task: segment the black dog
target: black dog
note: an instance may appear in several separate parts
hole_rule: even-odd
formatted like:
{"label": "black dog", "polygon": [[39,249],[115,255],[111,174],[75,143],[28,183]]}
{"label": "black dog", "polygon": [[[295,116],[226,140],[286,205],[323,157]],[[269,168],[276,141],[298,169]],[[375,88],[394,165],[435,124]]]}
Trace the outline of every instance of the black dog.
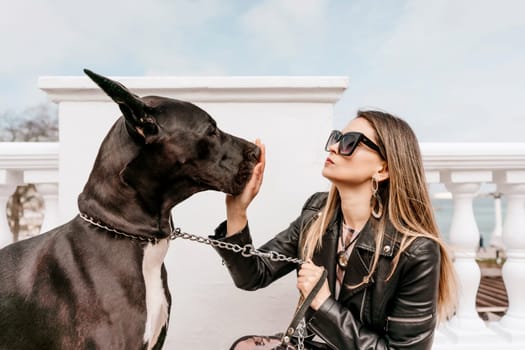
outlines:
{"label": "black dog", "polygon": [[163,262],[170,236],[170,211],[178,203],[199,191],[214,190],[232,194],[240,194],[259,158],[259,148],[254,144],[218,130],[216,123],[205,111],[190,103],[167,98],[151,96],[138,98],[119,83],[86,70],[86,74],[102,88],[118,105],[123,114],[116,122],[102,143],[91,174],[78,200],[80,214],[67,223],[35,238],[15,243],[0,250],[0,349],[160,349],[166,336],[171,298],[168,290],[166,272]]}

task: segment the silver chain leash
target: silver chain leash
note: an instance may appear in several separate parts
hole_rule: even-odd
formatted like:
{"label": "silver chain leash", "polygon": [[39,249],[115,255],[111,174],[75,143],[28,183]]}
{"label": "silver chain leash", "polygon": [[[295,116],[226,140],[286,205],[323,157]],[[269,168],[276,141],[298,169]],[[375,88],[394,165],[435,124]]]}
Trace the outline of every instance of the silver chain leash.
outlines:
{"label": "silver chain leash", "polygon": [[296,330],[297,334],[297,350],[304,350],[304,344],[305,332],[306,326],[305,319],[303,318],[298,325]]}
{"label": "silver chain leash", "polygon": [[[247,244],[243,246],[231,243],[182,232],[180,228],[173,228],[168,238],[172,240],[180,238],[228,250],[238,253],[245,257],[256,256],[267,258],[273,261],[284,261],[299,264],[305,263],[302,259],[287,256],[283,254],[273,251],[261,251],[253,247],[253,244]],[[108,226],[81,212],[79,215],[82,219],[91,224],[110,232],[133,240],[137,240],[156,244],[161,239],[145,237],[134,235],[118,230]]]}
{"label": "silver chain leash", "polygon": [[301,259],[287,256],[283,254],[273,251],[262,251],[257,249],[251,244],[247,244],[243,246],[236,244],[208,238],[188,233],[182,232],[180,228],[175,228],[170,235],[170,239],[180,238],[224,249],[239,253],[245,257],[257,256],[265,258],[268,258],[273,261],[282,261],[300,264],[305,262]]}

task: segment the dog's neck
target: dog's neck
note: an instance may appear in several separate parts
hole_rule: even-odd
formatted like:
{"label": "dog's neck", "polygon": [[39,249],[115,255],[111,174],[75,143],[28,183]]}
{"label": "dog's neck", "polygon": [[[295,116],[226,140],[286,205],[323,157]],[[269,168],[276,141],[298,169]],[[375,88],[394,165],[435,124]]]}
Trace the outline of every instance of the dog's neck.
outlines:
{"label": "dog's neck", "polygon": [[[148,240],[150,239],[155,240],[167,238],[170,234],[172,229],[170,223],[171,211],[174,206],[193,194],[185,183],[185,181],[181,181],[177,184],[180,189],[177,194],[170,197],[170,193],[164,193],[162,197],[159,196],[158,201],[159,205],[155,212],[142,201],[136,200],[141,194],[125,186],[112,188],[105,191],[99,186],[87,186],[79,197],[78,203],[79,211],[85,216],[92,218],[95,222],[99,222],[106,226],[130,235],[142,237]],[[108,200],[108,196],[111,196],[111,201],[118,204],[109,207],[104,205]]]}
{"label": "dog's neck", "polygon": [[[139,154],[141,147],[129,137],[124,121],[120,119],[114,125],[102,143],[92,171],[84,188],[78,199],[78,206],[81,213],[119,231],[148,239],[159,239],[166,238],[170,231],[169,223],[170,211],[174,204],[167,202],[160,191],[142,186],[146,189],[143,194],[135,187],[141,184],[129,184],[125,182],[122,174]],[[146,179],[148,169],[133,169],[133,175],[139,179],[134,181],[142,181]],[[109,207],[107,203],[113,204]]]}

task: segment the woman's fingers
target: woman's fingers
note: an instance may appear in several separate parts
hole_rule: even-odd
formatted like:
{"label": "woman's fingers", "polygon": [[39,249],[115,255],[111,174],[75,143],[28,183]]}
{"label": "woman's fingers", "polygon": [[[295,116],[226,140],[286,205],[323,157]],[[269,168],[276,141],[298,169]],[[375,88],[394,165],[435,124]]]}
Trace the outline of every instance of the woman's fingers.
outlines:
{"label": "woman's fingers", "polygon": [[[298,273],[297,287],[305,299],[310,293],[319,280],[322,275],[323,271],[323,267],[317,266],[310,261],[302,264],[300,269]],[[314,310],[318,310],[321,305],[328,299],[331,294],[329,289],[328,282],[325,280],[321,288],[315,297],[312,301],[310,305]]]}
{"label": "woman's fingers", "polygon": [[265,145],[258,139],[254,142],[261,150],[259,161],[255,166],[252,172],[251,178],[249,179],[241,193],[237,195],[226,195],[227,229],[227,235],[233,234],[245,227],[247,220],[247,208],[258,193],[262,185],[265,165]]}
{"label": "woman's fingers", "polygon": [[261,142],[258,138],[255,143],[261,150],[259,161],[255,166],[253,170],[252,175],[246,186],[244,190],[240,196],[243,202],[249,204],[258,193],[262,184],[264,175],[265,163],[265,145],[261,143]]}
{"label": "woman's fingers", "polygon": [[253,174],[250,180],[250,184],[251,184],[255,195],[257,194],[262,184],[265,167],[266,158],[265,157],[266,152],[265,145],[259,140],[261,139],[256,139],[255,143],[260,149],[260,154],[259,161],[253,170]]}
{"label": "woman's fingers", "polygon": [[301,292],[304,296],[310,293],[313,288],[322,275],[323,269],[322,267],[317,266],[310,262],[307,262],[302,264],[300,269],[298,273],[297,283],[297,287]]}
{"label": "woman's fingers", "polygon": [[261,150],[259,161],[255,166],[252,172],[251,178],[249,179],[242,192],[238,195],[233,196],[231,195],[227,195],[226,200],[227,205],[235,206],[245,210],[250,203],[253,199],[258,193],[262,185],[265,166],[265,145],[258,139],[254,142]]}

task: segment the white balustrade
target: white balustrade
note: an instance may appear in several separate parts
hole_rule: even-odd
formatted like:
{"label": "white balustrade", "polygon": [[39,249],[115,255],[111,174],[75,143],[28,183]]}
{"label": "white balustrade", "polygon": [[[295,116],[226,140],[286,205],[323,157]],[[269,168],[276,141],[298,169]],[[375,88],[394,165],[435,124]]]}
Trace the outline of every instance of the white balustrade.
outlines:
{"label": "white balustrade", "polygon": [[[480,235],[473,211],[473,201],[481,187],[481,183],[491,181],[491,173],[484,171],[469,171],[460,173],[452,172],[448,181],[445,185],[452,194],[454,205],[453,217],[449,235],[450,243],[454,251],[454,265],[459,277],[460,290],[459,297],[459,305],[455,316],[448,324],[450,331],[454,334],[459,343],[470,343],[474,341],[485,341],[495,339],[495,335],[486,326],[479,317],[476,310],[476,297],[481,278],[480,269],[475,260],[480,239]],[[456,182],[458,181],[470,181],[468,182]]]}
{"label": "white balustrade", "polygon": [[520,340],[525,342],[525,279],[525,171],[505,171],[502,177],[505,181],[499,185],[499,189],[507,198],[507,211],[503,229],[503,242],[506,248],[506,252],[507,260],[503,267],[502,272],[506,285],[507,292],[509,299],[509,307],[507,313],[501,320],[496,328],[512,339],[518,341]]}
{"label": "white balustrade", "polygon": [[41,231],[45,231],[49,228],[56,226],[58,222],[57,202],[58,186],[58,152],[59,144],[51,142],[16,142],[12,143],[0,142],[0,248],[12,242],[14,237],[9,228],[6,217],[6,204],[8,199],[13,193],[17,186],[27,183],[31,183],[35,184],[37,188],[44,186],[52,187],[47,191],[40,192],[44,197],[44,204],[46,208],[45,216],[46,228],[42,227]]}
{"label": "white balustrade", "polygon": [[[436,338],[434,349],[525,349],[525,286],[522,281],[525,274],[525,143],[508,144],[421,143],[428,184],[443,184],[452,195],[454,207],[449,239],[460,280],[460,305],[455,317],[440,328]],[[331,107],[346,84],[331,79],[332,87],[322,84],[318,95],[313,91],[315,84],[306,88],[291,84],[284,89],[278,84],[270,84],[267,79],[261,89],[244,89],[238,81],[209,89],[190,85],[169,90],[170,81],[149,80],[144,86],[137,80],[130,79],[125,83],[138,89],[140,95],[153,93],[197,101],[216,118],[224,129],[251,139],[261,135],[272,158],[268,159],[265,189],[255,203],[252,218],[256,244],[262,243],[268,237],[261,237],[261,227],[270,226],[269,234],[294,218],[307,194],[323,186],[317,179],[323,154],[310,143],[322,144],[331,125]],[[167,265],[171,278],[170,287],[174,296],[167,348],[190,348],[195,349],[222,348],[236,337],[249,332],[270,333],[280,331],[288,322],[297,299],[293,279],[255,293],[239,292],[233,285],[215,253],[192,242],[175,241],[168,255]],[[5,204],[8,196],[19,183],[33,182],[44,198],[46,209],[44,231],[66,221],[76,212],[76,199],[87,176],[100,142],[118,111],[99,91],[85,80],[76,77],[72,82],[44,80],[50,95],[59,105],[61,132],[61,143],[0,144],[0,246],[12,237],[6,233]],[[473,200],[484,185],[497,185],[507,204],[502,236],[507,258],[503,271],[509,299],[509,311],[500,321],[486,322],[478,317],[475,307],[476,295],[480,280],[480,271],[475,259],[479,241],[479,232],[473,211]],[[214,226],[202,220],[204,210],[210,222],[217,223],[224,218],[223,196],[216,194],[200,194],[176,208],[174,218],[176,223],[189,231],[206,235]],[[315,137],[303,146],[308,148],[294,159],[278,154],[287,147],[280,136],[298,133],[296,127],[305,126],[298,134],[312,133]],[[244,135],[246,128],[238,127],[239,118],[249,116],[251,110],[257,116],[241,122],[251,130]],[[223,324],[226,314],[229,327],[215,327],[220,316]],[[86,125],[102,125],[98,131],[86,132]],[[304,168],[311,168],[312,178],[303,175]],[[77,115],[84,109],[96,116]],[[283,218],[274,216],[276,210],[285,212]],[[283,169],[282,165],[292,161],[298,163]],[[83,154],[76,154],[75,145]],[[194,288],[198,293],[184,291]],[[193,278],[205,274],[206,278]],[[203,328],[213,330],[202,333]],[[271,223],[266,219],[272,214]]]}

